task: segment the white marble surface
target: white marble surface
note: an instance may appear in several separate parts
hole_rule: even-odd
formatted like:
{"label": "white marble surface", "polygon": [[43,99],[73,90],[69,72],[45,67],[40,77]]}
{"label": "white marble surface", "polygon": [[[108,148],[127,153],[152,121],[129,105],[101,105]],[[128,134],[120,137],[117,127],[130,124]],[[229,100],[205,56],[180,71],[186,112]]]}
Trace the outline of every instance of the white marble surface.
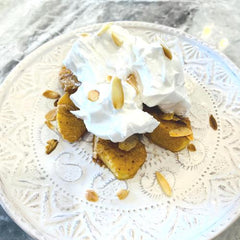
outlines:
{"label": "white marble surface", "polygon": [[[0,82],[4,81],[5,78],[13,67],[27,55],[39,46],[58,35],[76,28],[86,25],[98,22],[125,20],[142,21],[153,22],[174,27],[179,28],[195,36],[204,40],[211,45],[217,48],[230,58],[240,68],[239,48],[240,49],[240,0],[188,0],[161,1],[155,0],[152,1],[148,0],[143,1],[137,0],[123,1],[86,0],[88,1],[76,0],[23,0],[19,1],[15,0],[0,0],[0,52],[1,56],[0,61]],[[0,240],[11,240],[16,239],[21,240],[32,239],[14,224],[0,207]],[[240,219],[215,239],[216,240],[240,240]]]}

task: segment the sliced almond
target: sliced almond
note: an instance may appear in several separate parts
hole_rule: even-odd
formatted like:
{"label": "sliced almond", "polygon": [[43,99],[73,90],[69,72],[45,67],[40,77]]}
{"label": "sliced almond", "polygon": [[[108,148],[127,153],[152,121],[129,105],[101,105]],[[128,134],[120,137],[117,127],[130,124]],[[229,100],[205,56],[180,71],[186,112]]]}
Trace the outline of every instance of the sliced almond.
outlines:
{"label": "sliced almond", "polygon": [[97,193],[95,191],[91,190],[87,190],[85,196],[87,200],[93,202],[97,202],[99,198]]}
{"label": "sliced almond", "polygon": [[59,98],[58,100],[57,98],[54,102],[54,106],[57,107],[58,103]]}
{"label": "sliced almond", "polygon": [[47,120],[46,122],[45,120],[45,123],[48,127],[49,129],[54,130],[55,128],[53,124],[52,125],[51,121]]}
{"label": "sliced almond", "polygon": [[120,142],[118,144],[119,149],[123,150],[124,151],[129,151],[133,149],[137,144],[139,141],[139,140],[138,136],[134,135],[133,135],[129,137],[125,140],[126,141]]}
{"label": "sliced almond", "polygon": [[164,54],[169,60],[172,60],[172,54],[170,50],[165,46],[162,44],[161,44]]}
{"label": "sliced almond", "polygon": [[112,102],[115,109],[121,109],[124,103],[124,94],[122,85],[121,80],[117,77],[115,77],[112,81]]}
{"label": "sliced almond", "polygon": [[107,82],[111,82],[112,78],[111,74],[110,76],[109,74],[107,77]]}
{"label": "sliced almond", "polygon": [[103,25],[101,29],[98,31],[97,35],[100,36],[104,33],[111,27],[112,23],[108,23],[108,24]]}
{"label": "sliced almond", "polygon": [[47,140],[46,151],[45,150],[46,154],[50,154],[56,147],[58,143],[58,140],[54,139],[52,139],[48,141]]}
{"label": "sliced almond", "polygon": [[193,134],[189,134],[191,135],[185,136],[191,141],[195,140],[194,139],[194,138]]}
{"label": "sliced almond", "polygon": [[57,112],[57,108],[51,110],[45,115],[45,119],[49,121],[55,121],[56,119]]}
{"label": "sliced almond", "polygon": [[182,137],[187,136],[192,134],[192,130],[186,127],[179,127],[181,128],[174,129],[169,131],[169,135],[172,137]]}
{"label": "sliced almond", "polygon": [[137,77],[133,74],[130,74],[127,79],[126,82],[127,80],[127,84],[128,83],[135,89],[137,94],[139,93],[138,84],[136,78]]}
{"label": "sliced almond", "polygon": [[93,102],[97,101],[99,99],[99,95],[100,95],[99,91],[95,90],[92,90],[88,92],[88,100],[89,100]]}
{"label": "sliced almond", "polygon": [[124,199],[128,196],[129,192],[129,191],[125,189],[122,189],[118,191],[117,194],[116,194],[119,199],[119,200],[123,200]]}
{"label": "sliced almond", "polygon": [[121,47],[123,43],[123,40],[119,38],[119,37],[116,33],[112,32],[111,36],[115,44],[119,47]]}
{"label": "sliced almond", "polygon": [[196,150],[196,148],[194,144],[189,144],[187,147],[188,150],[192,152],[195,152]]}
{"label": "sliced almond", "polygon": [[160,185],[163,191],[166,195],[170,197],[171,195],[172,197],[172,192],[171,188],[169,184],[165,178],[161,173],[157,172],[156,171],[156,176],[158,184]]}
{"label": "sliced almond", "polygon": [[209,120],[210,125],[213,130],[217,130],[218,127],[217,122],[213,115],[210,115]]}
{"label": "sliced almond", "polygon": [[56,99],[60,98],[61,95],[58,93],[54,91],[50,90],[46,90],[43,94],[44,97],[51,99]]}

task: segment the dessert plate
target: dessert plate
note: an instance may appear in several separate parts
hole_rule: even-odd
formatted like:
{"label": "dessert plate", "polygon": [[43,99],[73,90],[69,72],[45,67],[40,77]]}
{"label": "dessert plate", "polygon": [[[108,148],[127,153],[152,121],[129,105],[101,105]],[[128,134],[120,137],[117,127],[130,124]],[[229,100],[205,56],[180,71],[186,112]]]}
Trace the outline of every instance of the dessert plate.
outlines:
{"label": "dessert plate", "polygon": [[[167,42],[170,48],[178,53],[183,63],[186,76],[186,87],[192,103],[190,117],[195,137],[196,152],[183,151],[175,153],[164,150],[143,139],[148,153],[147,161],[132,180],[122,181],[115,179],[108,169],[102,168],[91,161],[92,151],[91,134],[87,134],[81,141],[71,144],[62,140],[57,133],[49,130],[44,123],[44,116],[53,106],[53,101],[43,97],[42,93],[47,89],[61,91],[58,82],[58,74],[64,57],[81,32],[93,32],[100,28],[100,24],[85,27],[59,37],[45,44],[27,57],[12,71],[0,88],[0,194],[1,204],[12,218],[28,233],[35,238],[43,240],[60,239],[74,240],[79,239],[126,239],[130,240],[143,239],[186,239],[206,240],[215,236],[235,220],[240,214],[240,120],[239,112],[240,108],[240,72],[225,56],[187,34],[175,29],[150,23],[134,22],[117,22],[133,34],[139,35],[149,41],[157,41],[161,38]],[[173,197],[167,197],[161,190],[155,178],[155,171],[160,171],[167,179],[173,190]],[[45,154],[46,141],[53,138],[60,140],[57,148],[49,155]],[[88,202],[85,198],[86,189],[94,189],[99,195],[99,201],[95,203]],[[121,201],[116,197],[117,190],[127,188],[130,192],[128,197]],[[212,113],[218,124],[218,128],[215,132],[209,125],[209,117]]]}

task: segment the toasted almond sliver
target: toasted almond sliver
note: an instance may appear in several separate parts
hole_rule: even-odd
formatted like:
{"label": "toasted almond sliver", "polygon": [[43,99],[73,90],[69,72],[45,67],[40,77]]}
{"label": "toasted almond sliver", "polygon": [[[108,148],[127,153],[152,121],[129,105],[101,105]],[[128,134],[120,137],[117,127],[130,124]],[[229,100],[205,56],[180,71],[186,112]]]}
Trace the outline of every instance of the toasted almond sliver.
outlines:
{"label": "toasted almond sliver", "polygon": [[112,102],[115,109],[121,109],[124,103],[124,94],[122,85],[121,80],[117,77],[115,77],[112,81]]}
{"label": "toasted almond sliver", "polygon": [[189,144],[187,147],[188,150],[192,152],[195,152],[196,150],[196,148],[194,144]]}
{"label": "toasted almond sliver", "polygon": [[87,200],[93,202],[97,202],[99,198],[97,193],[95,191],[91,190],[87,190],[85,196]]}
{"label": "toasted almond sliver", "polygon": [[50,154],[56,147],[58,143],[58,140],[54,139],[50,139],[52,140],[47,141],[46,150],[46,154]]}
{"label": "toasted almond sliver", "polygon": [[119,190],[116,194],[119,199],[119,200],[123,200],[124,199],[128,196],[129,192],[129,191],[125,189],[120,189],[122,190]]}
{"label": "toasted almond sliver", "polygon": [[127,84],[128,83],[135,89],[137,94],[139,93],[138,84],[136,78],[137,77],[133,74],[130,74],[127,79],[126,82],[127,80]]}
{"label": "toasted almond sliver", "polygon": [[51,121],[47,120],[46,122],[45,120],[45,123],[48,127],[49,129],[54,130],[55,128],[53,124],[52,125]]}
{"label": "toasted almond sliver", "polygon": [[170,197],[171,195],[172,197],[172,192],[171,188],[169,184],[165,178],[161,173],[157,172],[156,171],[156,176],[158,184],[160,185],[163,191],[166,195]]}
{"label": "toasted almond sliver", "polygon": [[126,141],[120,142],[118,144],[119,149],[123,150],[124,151],[129,151],[133,149],[137,144],[139,141],[139,140],[138,136],[134,135],[133,135],[129,137],[125,140]]}
{"label": "toasted almond sliver", "polygon": [[55,121],[56,119],[57,112],[57,108],[51,110],[45,115],[45,119],[49,121]]}
{"label": "toasted almond sliver", "polygon": [[111,74],[110,76],[109,74],[107,77],[107,82],[111,82],[112,78]]}
{"label": "toasted almond sliver", "polygon": [[44,97],[51,99],[56,99],[60,98],[60,94],[54,91],[50,90],[46,90],[43,94]]}
{"label": "toasted almond sliver", "polygon": [[100,95],[99,91],[95,90],[92,90],[88,92],[88,100],[89,100],[93,102],[97,101],[99,99],[99,95]]}
{"label": "toasted almond sliver", "polygon": [[54,102],[54,106],[57,107],[58,103],[59,98],[58,100],[57,98]]}
{"label": "toasted almond sliver", "polygon": [[87,33],[81,33],[82,38],[83,37],[86,37],[90,35]]}
{"label": "toasted almond sliver", "polygon": [[112,23],[109,23],[102,26],[102,27],[97,34],[99,36],[100,36],[104,33],[111,27]]}
{"label": "toasted almond sliver", "polygon": [[169,135],[172,137],[182,137],[187,136],[192,134],[192,130],[186,127],[178,127],[180,128],[174,129],[169,131]]}
{"label": "toasted almond sliver", "polygon": [[121,47],[123,43],[123,40],[122,40],[118,37],[116,33],[112,32],[111,36],[115,44],[119,47]]}
{"label": "toasted almond sliver", "polygon": [[185,136],[191,141],[195,140],[194,139],[194,138],[193,134],[189,134],[191,135]]}
{"label": "toasted almond sliver", "polygon": [[164,54],[169,60],[172,60],[172,54],[170,50],[165,46],[162,44],[161,44]]}
{"label": "toasted almond sliver", "polygon": [[213,130],[217,130],[218,127],[216,119],[212,116],[214,115],[210,115],[209,120],[210,125]]}

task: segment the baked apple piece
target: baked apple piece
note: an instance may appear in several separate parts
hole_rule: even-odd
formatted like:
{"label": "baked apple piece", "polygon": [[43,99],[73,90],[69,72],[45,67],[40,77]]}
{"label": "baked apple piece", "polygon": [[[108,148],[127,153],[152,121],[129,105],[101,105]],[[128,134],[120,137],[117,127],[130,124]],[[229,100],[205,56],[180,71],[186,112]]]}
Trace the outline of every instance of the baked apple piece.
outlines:
{"label": "baked apple piece", "polygon": [[190,122],[188,118],[182,118],[173,114],[166,114],[162,112],[161,111],[158,107],[148,108],[150,107],[144,107],[145,112],[146,111],[150,114],[161,123],[159,125],[152,133],[147,133],[146,136],[154,143],[161,147],[171,151],[173,152],[177,152],[185,148],[193,138]]}
{"label": "baked apple piece", "polygon": [[93,155],[95,160],[99,160],[103,162],[110,170],[119,180],[123,180],[131,178],[136,174],[138,170],[146,160],[147,155],[144,144],[139,141],[136,143],[135,147],[128,151],[121,150],[118,143],[114,143],[110,141],[99,138],[95,136],[93,140]]}
{"label": "baked apple piece", "polygon": [[70,94],[69,93],[65,93],[58,101],[57,106],[57,118],[58,130],[64,139],[72,143],[76,141],[86,132],[86,128],[84,122],[80,119],[73,115],[70,111],[78,110],[78,109],[71,100],[70,98]]}

